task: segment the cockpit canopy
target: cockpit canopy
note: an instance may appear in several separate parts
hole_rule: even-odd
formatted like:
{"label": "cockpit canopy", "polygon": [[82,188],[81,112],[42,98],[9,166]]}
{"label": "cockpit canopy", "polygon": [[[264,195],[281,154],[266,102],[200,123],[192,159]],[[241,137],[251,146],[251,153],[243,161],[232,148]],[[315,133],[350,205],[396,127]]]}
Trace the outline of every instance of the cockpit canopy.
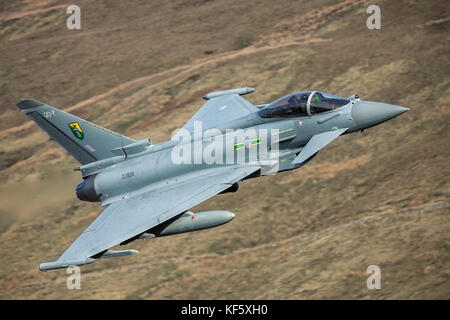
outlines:
{"label": "cockpit canopy", "polygon": [[267,106],[261,109],[258,113],[262,118],[287,117],[301,117],[320,113],[336,109],[349,103],[349,99],[339,97],[316,91],[305,91],[291,94],[276,100]]}

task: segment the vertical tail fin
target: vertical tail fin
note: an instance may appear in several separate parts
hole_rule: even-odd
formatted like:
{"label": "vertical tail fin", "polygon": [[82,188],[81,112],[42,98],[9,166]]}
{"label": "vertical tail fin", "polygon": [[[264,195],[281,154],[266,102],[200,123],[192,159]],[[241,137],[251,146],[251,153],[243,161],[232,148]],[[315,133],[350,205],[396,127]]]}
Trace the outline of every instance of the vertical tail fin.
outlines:
{"label": "vertical tail fin", "polygon": [[136,141],[132,139],[106,129],[70,114],[62,111],[36,100],[31,99],[29,100],[24,100],[18,103],[18,107],[28,116],[33,120],[52,138],[56,141],[72,155],[77,160],[82,164],[85,164],[109,158],[115,156],[111,151],[112,149],[126,145]]}

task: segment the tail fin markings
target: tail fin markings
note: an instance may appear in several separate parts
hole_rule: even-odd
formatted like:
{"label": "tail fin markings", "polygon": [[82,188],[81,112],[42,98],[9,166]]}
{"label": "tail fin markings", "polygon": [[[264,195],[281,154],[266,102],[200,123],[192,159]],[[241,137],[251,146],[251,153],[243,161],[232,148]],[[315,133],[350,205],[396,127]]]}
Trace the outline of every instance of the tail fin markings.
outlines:
{"label": "tail fin markings", "polygon": [[18,102],[18,107],[51,137],[70,153],[82,165],[116,156],[111,150],[133,143],[135,140],[101,127],[97,125],[36,100],[30,99]]}

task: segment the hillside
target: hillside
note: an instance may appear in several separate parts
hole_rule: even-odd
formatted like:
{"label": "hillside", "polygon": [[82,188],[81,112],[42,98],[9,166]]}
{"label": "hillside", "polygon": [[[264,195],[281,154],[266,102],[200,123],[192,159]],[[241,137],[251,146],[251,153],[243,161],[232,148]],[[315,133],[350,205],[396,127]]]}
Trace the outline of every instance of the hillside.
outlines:
{"label": "hillside", "polygon": [[[381,30],[367,30],[366,23],[368,2],[356,0],[334,1],[223,1],[205,0],[139,1],[78,1],[82,14],[82,30],[67,30],[65,8],[73,2],[45,0],[4,1],[0,5],[0,253],[0,298],[5,299],[339,299],[450,299],[450,193],[449,140],[450,108],[450,19],[448,3],[441,1],[376,1],[382,10]],[[77,201],[74,188],[82,177],[71,169],[78,164],[14,106],[22,98],[34,98],[134,138],[150,137],[155,143],[167,140],[175,129],[181,127],[204,102],[200,97],[209,91],[245,86],[255,87],[257,91],[245,97],[254,104],[266,103],[291,92],[312,89],[347,97],[357,92],[362,99],[401,105],[412,109],[401,116],[372,129],[338,138],[306,166],[295,171],[244,181],[237,193],[219,195],[195,207],[193,211],[221,209],[237,213],[232,223],[209,230],[131,243],[124,247],[140,250],[137,256],[101,260],[82,268],[82,290],[67,290],[65,270],[38,272],[38,263],[55,260],[102,210],[99,205]],[[382,290],[367,290],[367,266],[381,266]]]}

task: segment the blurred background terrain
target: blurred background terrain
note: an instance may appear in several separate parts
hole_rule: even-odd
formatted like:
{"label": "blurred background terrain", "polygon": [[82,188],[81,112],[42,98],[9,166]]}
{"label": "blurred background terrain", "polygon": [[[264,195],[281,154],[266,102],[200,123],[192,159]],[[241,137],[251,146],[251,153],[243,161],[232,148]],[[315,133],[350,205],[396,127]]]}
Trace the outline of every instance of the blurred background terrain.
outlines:
{"label": "blurred background terrain", "polygon": [[[319,299],[412,299],[450,299],[450,165],[450,108],[450,15],[447,1],[318,1],[160,0],[98,1],[2,0],[0,8],[0,299]],[[82,268],[81,290],[67,290],[65,270],[38,272],[38,263],[55,260],[103,210],[99,205],[77,201],[74,188],[82,177],[71,169],[78,163],[14,106],[25,97],[37,99],[135,139],[150,137],[155,143],[169,139],[172,132],[183,125],[204,102],[200,97],[209,91],[245,86],[255,86],[256,92],[245,97],[254,104],[266,103],[291,92],[312,89],[346,97],[356,93],[363,99],[411,107],[409,112],[376,128],[338,138],[305,167],[293,171],[242,182],[238,193],[219,195],[196,207],[192,211],[223,209],[237,213],[233,222],[215,229],[131,243],[125,247],[140,250],[137,256],[101,260]],[[81,30],[66,29],[66,8],[73,3],[81,7]],[[366,8],[372,3],[381,7],[381,30],[368,30]],[[381,290],[367,290],[367,266],[378,265],[381,269]]]}

